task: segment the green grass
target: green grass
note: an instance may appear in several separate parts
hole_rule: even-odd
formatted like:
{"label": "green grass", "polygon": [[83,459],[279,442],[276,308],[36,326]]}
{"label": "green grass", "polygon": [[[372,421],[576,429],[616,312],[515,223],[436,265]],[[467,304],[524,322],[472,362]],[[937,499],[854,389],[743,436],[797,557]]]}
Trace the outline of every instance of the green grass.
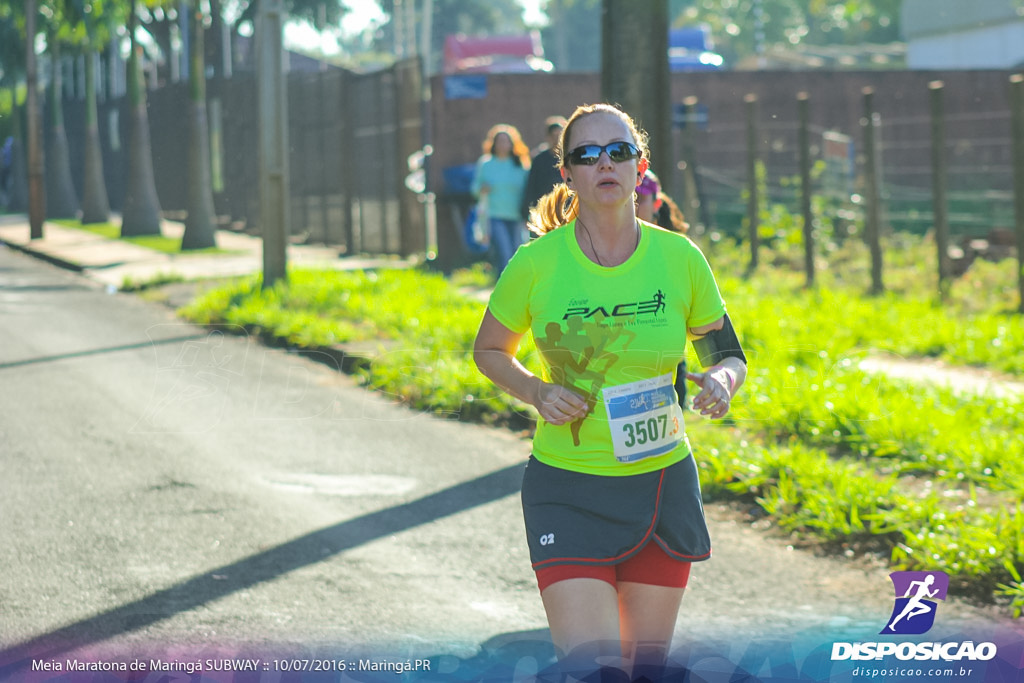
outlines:
{"label": "green grass", "polygon": [[[817,288],[807,290],[787,251],[766,252],[765,264],[751,278],[743,278],[745,253],[725,243],[707,249],[749,357],[751,373],[727,421],[711,422],[692,414],[687,420],[707,497],[752,502],[798,541],[840,551],[883,555],[894,568],[948,571],[960,592],[1024,610],[1024,519],[1018,502],[1024,498],[1024,402],[1020,399],[997,399],[926,384],[886,379],[860,371],[859,361],[870,354],[939,358],[953,364],[986,366],[1014,375],[1024,375],[1024,317],[1009,313],[1016,305],[1013,267],[979,262],[953,285],[948,302],[939,305],[920,264],[928,262],[928,245],[920,240],[903,241],[887,255],[889,293],[870,298],[863,250],[853,244],[829,252],[830,268],[819,273]],[[381,352],[360,374],[366,385],[399,398],[412,407],[447,417],[521,426],[533,410],[506,397],[477,372],[469,353],[484,305],[459,291],[481,287],[487,273],[463,272],[451,279],[414,270],[348,273],[292,271],[289,282],[263,292],[256,277],[209,291],[181,313],[200,324],[234,324],[280,343],[314,348],[380,339]],[[527,341],[520,353],[527,366],[536,369],[535,347]]]}
{"label": "green grass", "polygon": [[110,222],[89,224],[82,224],[79,220],[67,219],[54,219],[53,222],[63,226],[82,230],[111,240],[120,240],[163,253],[171,255],[186,253],[190,255],[202,254],[217,255],[229,254],[234,252],[217,247],[193,250],[183,252],[181,248],[181,240],[161,235],[150,235],[126,237],[121,237],[121,227]]}
{"label": "green grass", "polygon": [[[522,423],[525,408],[493,387],[476,369],[470,359],[473,338],[483,310],[482,303],[461,294],[440,275],[401,270],[376,272],[322,272],[296,270],[289,273],[289,282],[263,291],[259,277],[240,279],[233,284],[210,291],[181,311],[182,316],[201,324],[233,324],[273,342],[310,348],[319,348],[373,340],[381,341],[381,355],[362,376],[368,386],[394,395],[413,408],[445,416],[489,422]],[[532,342],[526,342],[522,352],[525,359],[535,351]]]}

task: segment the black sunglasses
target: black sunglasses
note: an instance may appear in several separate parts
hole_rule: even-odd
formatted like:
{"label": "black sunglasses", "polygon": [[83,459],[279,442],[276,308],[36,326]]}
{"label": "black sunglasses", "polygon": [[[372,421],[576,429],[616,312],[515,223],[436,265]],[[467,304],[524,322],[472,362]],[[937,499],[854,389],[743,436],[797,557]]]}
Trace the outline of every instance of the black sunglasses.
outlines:
{"label": "black sunglasses", "polygon": [[604,145],[590,144],[582,145],[571,150],[566,157],[569,164],[578,165],[593,165],[597,163],[602,153],[607,153],[611,161],[617,163],[639,158],[640,154],[639,150],[633,143],[618,141]]}

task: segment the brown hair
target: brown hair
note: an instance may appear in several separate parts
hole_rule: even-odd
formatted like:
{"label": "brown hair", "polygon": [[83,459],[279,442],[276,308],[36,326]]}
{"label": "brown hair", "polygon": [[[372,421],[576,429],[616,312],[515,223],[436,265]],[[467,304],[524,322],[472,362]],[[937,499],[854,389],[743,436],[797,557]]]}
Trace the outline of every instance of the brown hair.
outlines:
{"label": "brown hair", "polygon": [[530,168],[531,157],[529,148],[523,141],[518,129],[511,125],[507,124],[497,124],[490,129],[486,135],[482,145],[484,154],[492,154],[493,149],[496,137],[500,134],[504,133],[510,138],[512,145],[511,155],[514,162],[524,168]]}
{"label": "brown hair", "polygon": [[[578,212],[578,200],[575,193],[563,182],[556,185],[553,190],[539,199],[530,213],[528,224],[530,231],[541,236],[573,220]],[[555,152],[559,168],[566,168],[565,149],[571,138],[572,130],[576,122],[587,115],[598,113],[607,113],[620,118],[627,126],[640,153],[641,158],[649,158],[648,139],[647,134],[638,128],[632,118],[616,106],[602,103],[598,104],[582,105],[577,107],[564,126]]]}
{"label": "brown hair", "polygon": [[661,207],[655,217],[658,224],[662,227],[666,229],[684,234],[688,232],[689,226],[681,210],[672,198],[661,192],[659,196],[663,202]]}

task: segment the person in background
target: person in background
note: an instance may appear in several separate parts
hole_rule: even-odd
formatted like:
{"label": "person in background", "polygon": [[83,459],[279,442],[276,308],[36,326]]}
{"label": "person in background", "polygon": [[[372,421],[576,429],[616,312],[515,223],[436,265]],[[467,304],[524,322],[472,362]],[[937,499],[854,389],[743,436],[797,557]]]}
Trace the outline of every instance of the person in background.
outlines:
{"label": "person in background", "polygon": [[523,142],[519,132],[513,125],[499,124],[490,129],[483,143],[483,156],[478,160],[470,190],[480,203],[485,203],[493,261],[497,274],[501,273],[523,240],[524,228],[520,212],[520,208],[530,166],[529,150]]}
{"label": "person in background", "polygon": [[12,174],[13,158],[13,137],[8,136],[0,149],[0,205],[8,205],[8,181]]}
{"label": "person in background", "polygon": [[[558,148],[563,182],[541,200],[531,214],[530,227],[539,237],[519,248],[493,290],[474,343],[474,360],[480,371],[506,393],[535,407],[539,418],[520,493],[531,560],[563,674],[580,679],[597,670],[619,680],[660,680],[692,563],[710,558],[711,543],[703,512],[697,467],[686,435],[680,388],[688,380],[700,388],[691,407],[711,420],[725,417],[746,376],[746,360],[707,260],[691,239],[636,219],[636,193],[648,164],[647,139],[628,114],[606,103],[578,107],[565,125]],[[542,373],[536,375],[517,359],[520,342],[529,330],[537,346]],[[676,374],[689,338],[705,371]]]}
{"label": "person in background", "polygon": [[666,194],[662,193],[660,182],[656,175],[648,169],[645,173],[642,182],[636,188],[637,202],[637,218],[675,232],[686,233],[689,227],[685,220],[682,212],[674,201]]}
{"label": "person in background", "polygon": [[557,151],[557,145],[566,121],[564,117],[558,116],[550,116],[545,121],[546,139],[532,159],[521,209],[522,219],[528,220],[530,211],[540,198],[550,192],[554,187],[562,182]]}

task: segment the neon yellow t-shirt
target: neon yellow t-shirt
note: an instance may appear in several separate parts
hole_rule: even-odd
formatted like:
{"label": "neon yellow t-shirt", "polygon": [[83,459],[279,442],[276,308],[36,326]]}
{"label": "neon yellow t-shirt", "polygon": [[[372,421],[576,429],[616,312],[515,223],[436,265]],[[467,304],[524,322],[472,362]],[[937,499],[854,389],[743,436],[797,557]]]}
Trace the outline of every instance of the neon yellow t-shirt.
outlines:
{"label": "neon yellow t-shirt", "polygon": [[489,309],[497,320],[517,334],[531,330],[541,357],[544,380],[568,387],[585,398],[592,409],[585,418],[559,427],[540,419],[533,443],[534,456],[549,465],[590,474],[622,476],[658,470],[685,458],[690,451],[673,387],[675,369],[684,357],[687,328],[710,324],[725,315],[725,305],[704,255],[689,238],[642,222],[641,238],[633,255],[621,265],[607,269],[590,261],[578,246],[573,222],[520,247],[498,280],[489,302]]}

